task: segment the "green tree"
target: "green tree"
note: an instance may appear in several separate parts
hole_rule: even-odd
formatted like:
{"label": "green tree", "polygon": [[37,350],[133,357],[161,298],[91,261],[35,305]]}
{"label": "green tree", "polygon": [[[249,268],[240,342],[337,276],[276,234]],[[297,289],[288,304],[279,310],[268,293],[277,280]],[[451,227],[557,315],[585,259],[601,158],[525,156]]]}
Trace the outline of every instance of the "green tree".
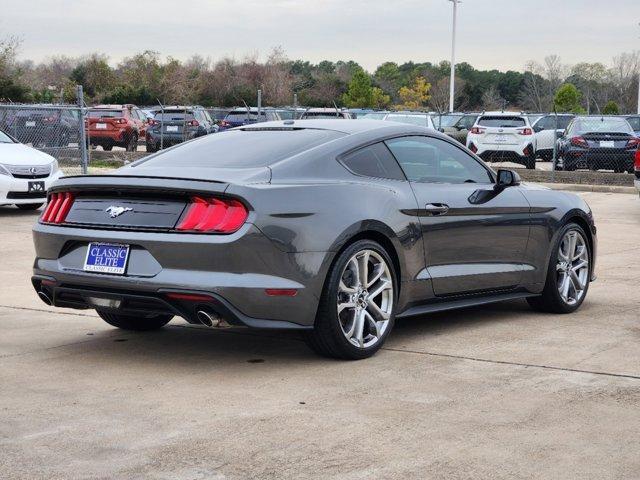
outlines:
{"label": "green tree", "polygon": [[554,98],[554,105],[557,111],[562,112],[582,113],[584,109],[581,106],[582,93],[576,88],[576,86],[570,83],[566,83],[561,85],[557,91]]}
{"label": "green tree", "polygon": [[611,100],[606,103],[606,104],[601,112],[605,115],[617,115],[621,112],[619,112],[619,107],[617,103]]}
{"label": "green tree", "polygon": [[350,82],[346,93],[342,97],[342,103],[349,108],[369,108],[373,107],[373,89],[370,76],[362,69],[357,69],[353,75]]}
{"label": "green tree", "polygon": [[402,103],[396,107],[400,109],[417,110],[423,108],[431,97],[430,93],[431,85],[424,77],[418,76],[410,87],[408,86],[401,87],[398,94]]}

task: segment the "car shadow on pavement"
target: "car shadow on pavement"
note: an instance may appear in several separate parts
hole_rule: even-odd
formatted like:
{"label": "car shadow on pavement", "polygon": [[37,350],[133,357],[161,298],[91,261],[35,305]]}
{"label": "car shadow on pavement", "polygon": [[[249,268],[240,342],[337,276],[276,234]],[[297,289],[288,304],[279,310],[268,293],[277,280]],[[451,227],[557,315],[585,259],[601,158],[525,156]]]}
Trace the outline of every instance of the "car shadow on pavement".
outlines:
{"label": "car shadow on pavement", "polygon": [[32,217],[35,219],[39,217],[42,212],[42,208],[35,210],[22,210],[12,205],[0,205],[0,217]]}

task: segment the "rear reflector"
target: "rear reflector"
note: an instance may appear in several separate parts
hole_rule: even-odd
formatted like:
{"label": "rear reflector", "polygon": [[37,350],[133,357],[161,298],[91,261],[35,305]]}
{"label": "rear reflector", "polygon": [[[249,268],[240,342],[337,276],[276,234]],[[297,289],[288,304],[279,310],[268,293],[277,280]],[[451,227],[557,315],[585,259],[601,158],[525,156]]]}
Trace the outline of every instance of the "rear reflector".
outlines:
{"label": "rear reflector", "polygon": [[265,289],[265,293],[269,296],[285,296],[292,297],[297,295],[297,289]]}
{"label": "rear reflector", "polygon": [[230,233],[237,231],[244,223],[248,215],[246,207],[239,201],[232,199],[222,199],[214,198],[192,197],[186,211],[181,221],[177,225],[176,229],[180,231]]}
{"label": "rear reflector", "polygon": [[174,292],[166,293],[166,297],[173,300],[177,300],[195,302],[209,302],[214,301],[214,298],[207,295],[199,294],[193,294]]}
{"label": "rear reflector", "polygon": [[50,200],[41,217],[41,222],[59,224],[64,222],[73,204],[74,198],[73,194],[69,192],[64,192],[60,193],[53,193],[50,198]]}

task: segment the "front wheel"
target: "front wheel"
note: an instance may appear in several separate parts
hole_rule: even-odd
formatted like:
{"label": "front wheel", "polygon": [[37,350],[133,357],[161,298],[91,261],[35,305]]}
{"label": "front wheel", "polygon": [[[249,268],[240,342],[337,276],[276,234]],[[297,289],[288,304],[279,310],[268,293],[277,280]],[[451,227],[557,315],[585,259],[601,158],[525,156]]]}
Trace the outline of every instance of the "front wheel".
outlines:
{"label": "front wheel", "polygon": [[313,331],[307,333],[307,343],[320,355],[342,359],[362,359],[370,357],[382,346],[394,324],[394,312],[397,295],[397,282],[393,264],[388,254],[378,243],[368,240],[360,240],[346,248],[339,256],[330,270],[320,302]]}
{"label": "front wheel", "polygon": [[136,151],[137,149],[138,136],[134,133],[132,134],[131,134],[125,147],[126,151],[131,152]]}
{"label": "front wheel", "polygon": [[147,317],[110,313],[98,310],[97,313],[105,322],[115,327],[126,330],[137,331],[147,331],[160,329],[168,323],[174,317],[170,315],[156,315]]}
{"label": "front wheel", "polygon": [[545,286],[541,296],[537,297],[531,297],[527,299],[530,306],[537,310],[553,313],[571,313],[578,309],[585,299],[589,286],[591,269],[590,268],[591,255],[590,246],[587,235],[581,227],[574,223],[569,223],[562,228],[553,247],[548,268]]}

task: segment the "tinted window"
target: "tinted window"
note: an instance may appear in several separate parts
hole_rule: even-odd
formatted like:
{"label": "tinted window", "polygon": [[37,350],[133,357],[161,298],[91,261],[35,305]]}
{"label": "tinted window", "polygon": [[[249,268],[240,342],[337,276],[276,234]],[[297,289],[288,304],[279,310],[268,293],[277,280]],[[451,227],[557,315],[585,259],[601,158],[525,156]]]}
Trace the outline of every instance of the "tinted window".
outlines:
{"label": "tinted window", "polygon": [[371,177],[404,180],[405,178],[397,162],[386,146],[382,143],[378,143],[360,149],[345,156],[342,161],[351,171],[357,174]]}
{"label": "tinted window", "polygon": [[566,129],[573,117],[564,115],[562,116],[558,116],[556,121],[556,116],[549,116],[542,118],[535,124],[536,130],[552,130],[556,129],[556,123],[558,130],[562,130]]}
{"label": "tinted window", "polygon": [[481,183],[493,183],[487,170],[471,156],[458,147],[453,145],[446,141],[435,138],[413,136],[415,137],[404,137],[387,141],[387,145],[400,164],[406,176],[410,181],[419,182],[460,183],[470,182]]}
{"label": "tinted window", "polygon": [[469,130],[472,128],[476,121],[477,117],[475,116],[465,116],[456,124],[458,127]]}
{"label": "tinted window", "polygon": [[159,112],[159,111],[155,113],[154,119],[161,121],[188,121],[194,118],[192,112],[187,112],[185,119],[185,114],[184,110],[181,111],[164,111],[164,113]]}
{"label": "tinted window", "polygon": [[433,120],[436,127],[448,127],[453,125],[460,120],[461,116],[459,115],[440,115],[438,116],[434,116]]}
{"label": "tinted window", "polygon": [[627,119],[632,129],[637,132],[638,131],[640,131],[640,117],[632,117]]}
{"label": "tinted window", "polygon": [[478,124],[481,126],[488,127],[509,128],[526,127],[526,121],[523,117],[517,116],[484,116],[480,118]]}
{"label": "tinted window", "polygon": [[162,152],[136,164],[135,167],[193,167],[240,168],[261,167],[271,165],[291,156],[343,136],[343,133],[327,130],[300,129],[295,130],[255,129],[257,130],[230,130],[214,135],[205,136],[198,140],[186,143],[179,147]]}

